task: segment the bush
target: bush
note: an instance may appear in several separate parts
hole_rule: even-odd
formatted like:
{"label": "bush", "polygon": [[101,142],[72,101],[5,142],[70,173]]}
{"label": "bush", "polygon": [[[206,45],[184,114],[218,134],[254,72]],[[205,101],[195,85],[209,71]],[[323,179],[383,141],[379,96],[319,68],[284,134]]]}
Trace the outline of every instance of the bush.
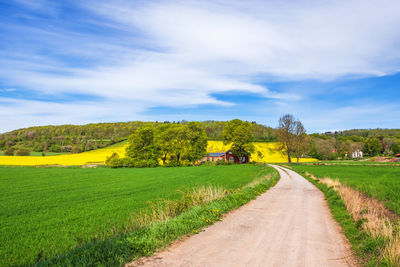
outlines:
{"label": "bush", "polygon": [[170,162],[167,162],[167,163],[162,166],[164,167],[175,167],[180,166],[178,162],[174,161]]}
{"label": "bush", "polygon": [[52,152],[61,152],[61,146],[54,144],[50,146],[49,151]]}
{"label": "bush", "polygon": [[118,158],[119,160],[119,154],[117,153],[113,153],[112,155],[106,158],[105,163],[108,167],[110,161],[115,158]]}
{"label": "bush", "polygon": [[123,167],[123,160],[118,157],[115,157],[111,159],[108,162],[107,166],[108,166],[112,168],[116,168]]}
{"label": "bush", "polygon": [[139,168],[146,168],[148,164],[146,160],[138,160],[140,161],[135,161],[134,163],[134,167]]}
{"label": "bush", "polygon": [[159,162],[156,160],[150,160],[147,162],[147,166],[152,168],[157,167],[159,166]]}
{"label": "bush", "polygon": [[28,156],[30,155],[30,151],[27,149],[20,149],[16,151],[16,155],[19,156]]}
{"label": "bush", "polygon": [[9,156],[13,156],[15,151],[15,148],[11,148],[13,147],[6,149],[4,152],[5,155]]}
{"label": "bush", "polygon": [[220,160],[216,161],[216,165],[231,165],[235,164],[231,161]]}
{"label": "bush", "polygon": [[122,158],[122,163],[123,167],[135,167],[135,163],[133,159],[129,157],[126,157]]}
{"label": "bush", "polygon": [[79,146],[73,146],[71,152],[71,153],[75,154],[73,153],[78,153],[82,152]]}
{"label": "bush", "polygon": [[181,163],[181,166],[193,166],[193,163],[191,161],[187,160],[183,160]]}

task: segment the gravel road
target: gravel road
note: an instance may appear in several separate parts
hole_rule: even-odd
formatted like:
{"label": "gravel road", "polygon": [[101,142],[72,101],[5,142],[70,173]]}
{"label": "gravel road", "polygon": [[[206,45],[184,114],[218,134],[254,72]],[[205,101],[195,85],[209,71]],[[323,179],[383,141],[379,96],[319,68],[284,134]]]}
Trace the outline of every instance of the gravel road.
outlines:
{"label": "gravel road", "polygon": [[323,194],[312,184],[296,173],[288,169],[271,165],[279,171],[281,178],[277,185],[251,202],[225,216],[223,220],[209,227],[202,232],[172,246],[154,256],[128,264],[128,266],[319,266],[355,266],[356,264],[348,244],[338,225],[332,217]]}

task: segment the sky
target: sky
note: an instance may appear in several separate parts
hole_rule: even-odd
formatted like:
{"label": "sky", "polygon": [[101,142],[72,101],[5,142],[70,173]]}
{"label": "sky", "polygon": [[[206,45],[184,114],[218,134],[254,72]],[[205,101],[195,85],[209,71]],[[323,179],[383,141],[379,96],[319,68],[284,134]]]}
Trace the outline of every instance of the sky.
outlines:
{"label": "sky", "polygon": [[398,0],[346,0],[268,1],[250,0],[246,1],[226,0],[179,1],[121,0],[52,1],[48,0],[0,0],[0,133],[29,126],[131,121],[228,120],[237,118],[276,127],[280,116],[289,113],[302,121],[309,133],[359,128],[400,128],[400,5]]}

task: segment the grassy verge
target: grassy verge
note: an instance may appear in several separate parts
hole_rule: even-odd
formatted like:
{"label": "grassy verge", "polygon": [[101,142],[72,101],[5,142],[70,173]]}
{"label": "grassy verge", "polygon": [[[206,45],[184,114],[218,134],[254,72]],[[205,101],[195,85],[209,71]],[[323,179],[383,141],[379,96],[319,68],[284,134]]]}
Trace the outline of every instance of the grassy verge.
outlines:
{"label": "grassy verge", "polygon": [[194,207],[186,206],[188,196],[186,195],[181,199],[175,202],[174,206],[183,207],[182,212],[175,217],[149,223],[148,225],[136,228],[129,232],[118,236],[99,241],[95,241],[74,249],[74,250],[49,260],[38,262],[36,266],[51,266],[55,265],[66,266],[120,266],[129,261],[153,254],[156,251],[165,247],[181,237],[198,233],[205,227],[212,224],[217,221],[221,220],[223,214],[239,207],[248,202],[267,190],[272,186],[276,184],[279,178],[276,171],[267,179],[260,179],[259,183],[230,190],[229,194],[219,199]]}
{"label": "grassy verge", "polygon": [[386,240],[383,238],[378,236],[374,236],[370,233],[363,231],[363,225],[365,220],[361,219],[355,220],[348,211],[345,203],[337,191],[333,187],[320,182],[320,179],[316,178],[313,179],[308,176],[305,171],[294,167],[294,170],[300,174],[320,189],[324,193],[334,218],[342,228],[345,235],[349,240],[353,250],[360,261],[361,266],[396,266],[391,264],[383,258]]}

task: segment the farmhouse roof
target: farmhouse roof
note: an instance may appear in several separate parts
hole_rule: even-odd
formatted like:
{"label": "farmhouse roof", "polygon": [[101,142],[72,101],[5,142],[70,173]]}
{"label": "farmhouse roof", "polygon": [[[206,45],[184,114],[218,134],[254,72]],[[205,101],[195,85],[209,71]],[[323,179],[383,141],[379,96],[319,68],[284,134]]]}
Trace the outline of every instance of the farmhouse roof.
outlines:
{"label": "farmhouse roof", "polygon": [[225,153],[209,153],[208,156],[215,157],[220,157],[225,155]]}

